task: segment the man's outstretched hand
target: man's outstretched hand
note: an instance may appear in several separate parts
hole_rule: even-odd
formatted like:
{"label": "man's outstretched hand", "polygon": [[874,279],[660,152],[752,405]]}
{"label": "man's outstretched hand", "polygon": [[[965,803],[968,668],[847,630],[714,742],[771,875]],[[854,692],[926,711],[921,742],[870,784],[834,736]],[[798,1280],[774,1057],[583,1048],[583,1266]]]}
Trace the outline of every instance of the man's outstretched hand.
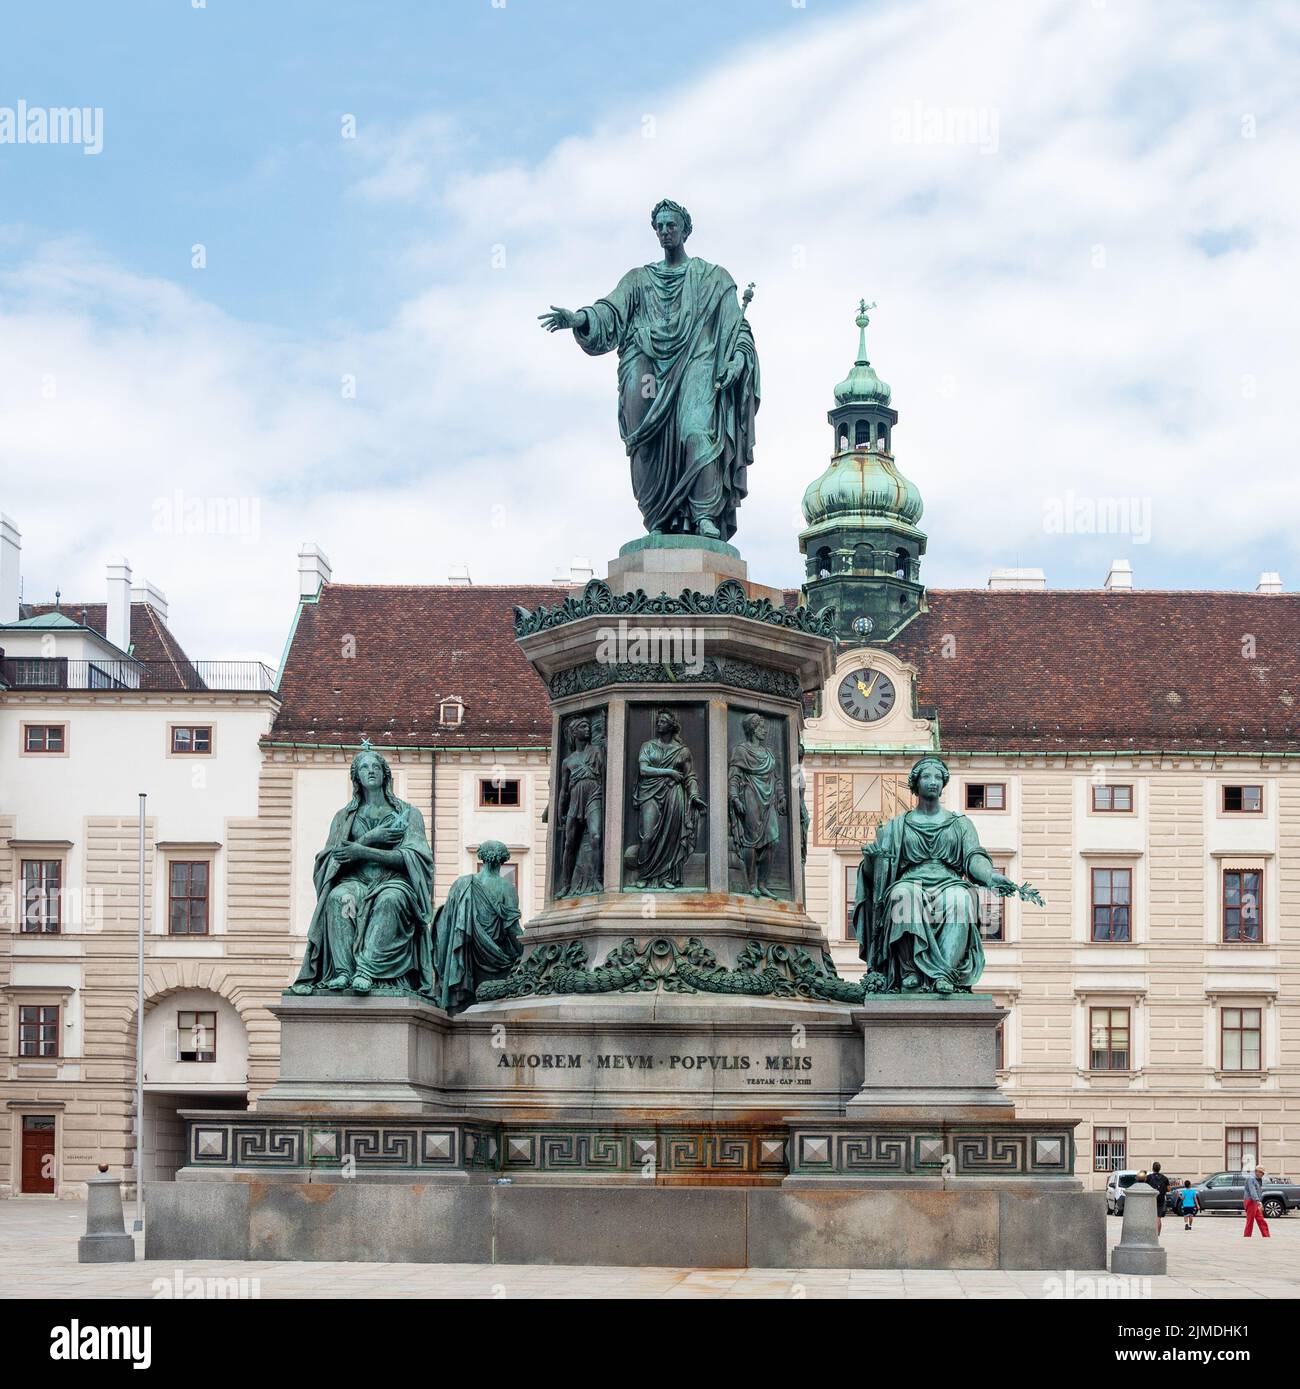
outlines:
{"label": "man's outstretched hand", "polygon": [[553,332],[578,326],[579,314],[561,307],[552,305],[549,312],[538,316],[542,326],[549,332]]}

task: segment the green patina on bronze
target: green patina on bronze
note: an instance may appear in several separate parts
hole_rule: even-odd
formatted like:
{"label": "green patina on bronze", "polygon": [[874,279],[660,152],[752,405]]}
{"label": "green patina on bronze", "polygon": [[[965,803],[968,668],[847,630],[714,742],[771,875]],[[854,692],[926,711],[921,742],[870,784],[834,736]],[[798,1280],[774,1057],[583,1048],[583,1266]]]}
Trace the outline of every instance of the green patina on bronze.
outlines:
{"label": "green patina on bronze", "polygon": [[582,713],[566,719],[561,736],[569,751],[560,765],[557,794],[558,836],[557,872],[554,896],[560,898],[597,894],[603,891],[603,853],[607,738],[606,713],[603,709],[592,714]]}
{"label": "green patina on bronze", "polygon": [[694,936],[682,943],[659,935],[640,942],[630,936],[609,952],[600,966],[589,968],[583,941],[554,942],[534,949],[505,977],[479,987],[478,1002],[546,995],[664,992],[679,993],[706,993],[860,1003],[868,989],[865,980],[852,982],[839,979],[829,952],[823,948],[820,960],[800,948],[748,940],[731,969],[719,964],[713,952]]}
{"label": "green patina on bronze", "polygon": [[685,208],[665,198],[652,209],[651,222],[663,252],[663,260],[631,269],[607,296],[575,312],[554,305],[538,318],[549,332],[571,329],[578,344],[591,356],[618,351],[619,429],[630,463],[632,485],[647,531],[694,535],[727,541],[735,532],[737,510],[747,491],[746,472],[753,460],[754,422],[760,396],[759,367],[753,336],[745,315],[753,285],[738,303],[735,282],[725,269],[684,252],[693,224]]}
{"label": "green patina on bronze", "polygon": [[627,865],[638,889],[684,889],[684,870],[702,836],[701,821],[707,823],[707,809],[690,749],[683,737],[680,719],[674,711],[665,709],[656,713],[654,736],[641,744],[637,761],[637,776],[632,792],[630,808],[637,828],[637,842]]}
{"label": "green patina on bronze", "polygon": [[730,753],[728,774],[728,827],[732,851],[739,863],[745,888],[752,895],[773,898],[778,895],[771,890],[770,881],[782,840],[780,821],[787,815],[787,798],[781,770],[782,758],[766,746],[768,720],[756,712],[745,714],[742,721],[743,739]]}
{"label": "green patina on bronze", "polygon": [[930,754],[916,760],[908,782],[917,799],[917,806],[880,827],[873,842],[863,847],[853,914],[854,932],[869,976],[879,980],[878,992],[950,994],[969,991],[983,971],[984,954],[980,932],[979,889],[1044,905],[1041,895],[1028,884],[1019,885],[995,870],[969,817],[941,808],[939,798],[950,777],[943,759]]}
{"label": "green patina on bronze", "polygon": [[481,866],[477,873],[465,874],[456,880],[434,920],[434,967],[438,978],[434,1001],[451,1015],[474,1003],[476,990],[484,983],[512,970],[522,952],[518,898],[513,884],[501,876],[500,868],[509,858],[508,846],[494,839],[482,842],[477,853]]}
{"label": "green patina on bronze", "polygon": [[702,550],[736,559],[741,559],[740,551],[735,547],[720,540],[711,539],[695,534],[667,533],[655,531],[624,544],[618,550],[621,559],[646,550]]}
{"label": "green patina on bronze", "polygon": [[287,992],[300,995],[339,993],[432,996],[431,948],[428,924],[432,905],[433,858],[420,810],[393,795],[391,767],[367,742],[351,763],[352,799],[333,819],[326,844],[315,859],[314,875],[317,903],[308,931],[302,966],[295,982]]}
{"label": "green patina on bronze", "polygon": [[720,684],[797,701],[802,697],[799,678],[789,672],[761,666],[739,659],[705,658],[695,670],[685,662],[639,663],[609,663],[593,660],[556,673],[548,681],[548,692],[555,699],[600,689],[619,683],[650,684]]}
{"label": "green patina on bronze", "polygon": [[751,599],[738,581],[726,580],[712,593],[684,590],[677,598],[664,594],[651,598],[641,589],[629,594],[615,594],[606,581],[592,578],[578,597],[567,597],[555,607],[531,609],[514,606],[515,637],[521,638],[589,617],[731,615],[835,640],[835,616],[832,608],[813,612],[806,607],[778,608],[765,598]]}

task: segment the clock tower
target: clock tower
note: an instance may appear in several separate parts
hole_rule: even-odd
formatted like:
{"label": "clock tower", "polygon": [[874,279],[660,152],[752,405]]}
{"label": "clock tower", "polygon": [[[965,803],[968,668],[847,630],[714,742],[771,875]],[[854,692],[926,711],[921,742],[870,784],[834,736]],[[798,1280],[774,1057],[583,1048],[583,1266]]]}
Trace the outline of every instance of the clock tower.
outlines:
{"label": "clock tower", "polygon": [[891,387],[876,374],[866,355],[865,334],[870,306],[861,300],[856,320],[860,335],[857,359],[847,377],[834,388],[835,404],[827,415],[833,430],[833,455],[827,470],[806,489],[802,506],[807,525],[798,540],[807,565],[803,600],[814,610],[830,605],[835,607],[837,635],[843,645],[886,644],[925,607],[925,588],[918,575],[928,539],[917,527],[924,506],[917,487],[899,472],[894,460],[892,434],[899,415],[891,406]]}

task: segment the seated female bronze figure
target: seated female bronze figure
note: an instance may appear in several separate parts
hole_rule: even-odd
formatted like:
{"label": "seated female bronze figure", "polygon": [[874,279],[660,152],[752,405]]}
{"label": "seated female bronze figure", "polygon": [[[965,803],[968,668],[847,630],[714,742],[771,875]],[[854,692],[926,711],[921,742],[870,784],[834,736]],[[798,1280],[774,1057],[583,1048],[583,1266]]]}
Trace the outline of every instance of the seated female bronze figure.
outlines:
{"label": "seated female bronze figure", "polygon": [[908,785],[917,797],[917,807],[883,824],[872,843],[863,847],[853,918],[860,956],[868,964],[868,989],[875,982],[880,992],[936,992],[940,994],[968,991],[984,970],[984,953],[980,931],[979,888],[1043,905],[1043,898],[1028,884],[1020,885],[995,870],[968,817],[942,808],[938,800],[951,775],[940,757],[927,754],[913,764]]}
{"label": "seated female bronze figure", "polygon": [[409,992],[430,998],[432,992],[431,932],[433,859],[420,810],[393,795],[391,767],[379,753],[366,744],[351,762],[352,799],[333,818],[326,845],[316,856],[314,875],[317,903],[308,932],[302,967],[290,992],[298,994],[349,990],[363,994],[378,986],[385,992]]}

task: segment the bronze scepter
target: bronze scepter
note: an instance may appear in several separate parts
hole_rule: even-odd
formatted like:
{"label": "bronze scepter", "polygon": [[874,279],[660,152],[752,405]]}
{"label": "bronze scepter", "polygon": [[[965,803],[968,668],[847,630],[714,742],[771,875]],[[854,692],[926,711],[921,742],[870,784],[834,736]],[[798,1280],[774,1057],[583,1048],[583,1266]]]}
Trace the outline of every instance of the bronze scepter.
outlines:
{"label": "bronze scepter", "polygon": [[[744,318],[748,307],[753,297],[755,288],[755,282],[750,281],[748,284],[742,296],[742,308],[741,313],[742,319]],[[723,388],[718,380],[715,384],[715,394]]]}

